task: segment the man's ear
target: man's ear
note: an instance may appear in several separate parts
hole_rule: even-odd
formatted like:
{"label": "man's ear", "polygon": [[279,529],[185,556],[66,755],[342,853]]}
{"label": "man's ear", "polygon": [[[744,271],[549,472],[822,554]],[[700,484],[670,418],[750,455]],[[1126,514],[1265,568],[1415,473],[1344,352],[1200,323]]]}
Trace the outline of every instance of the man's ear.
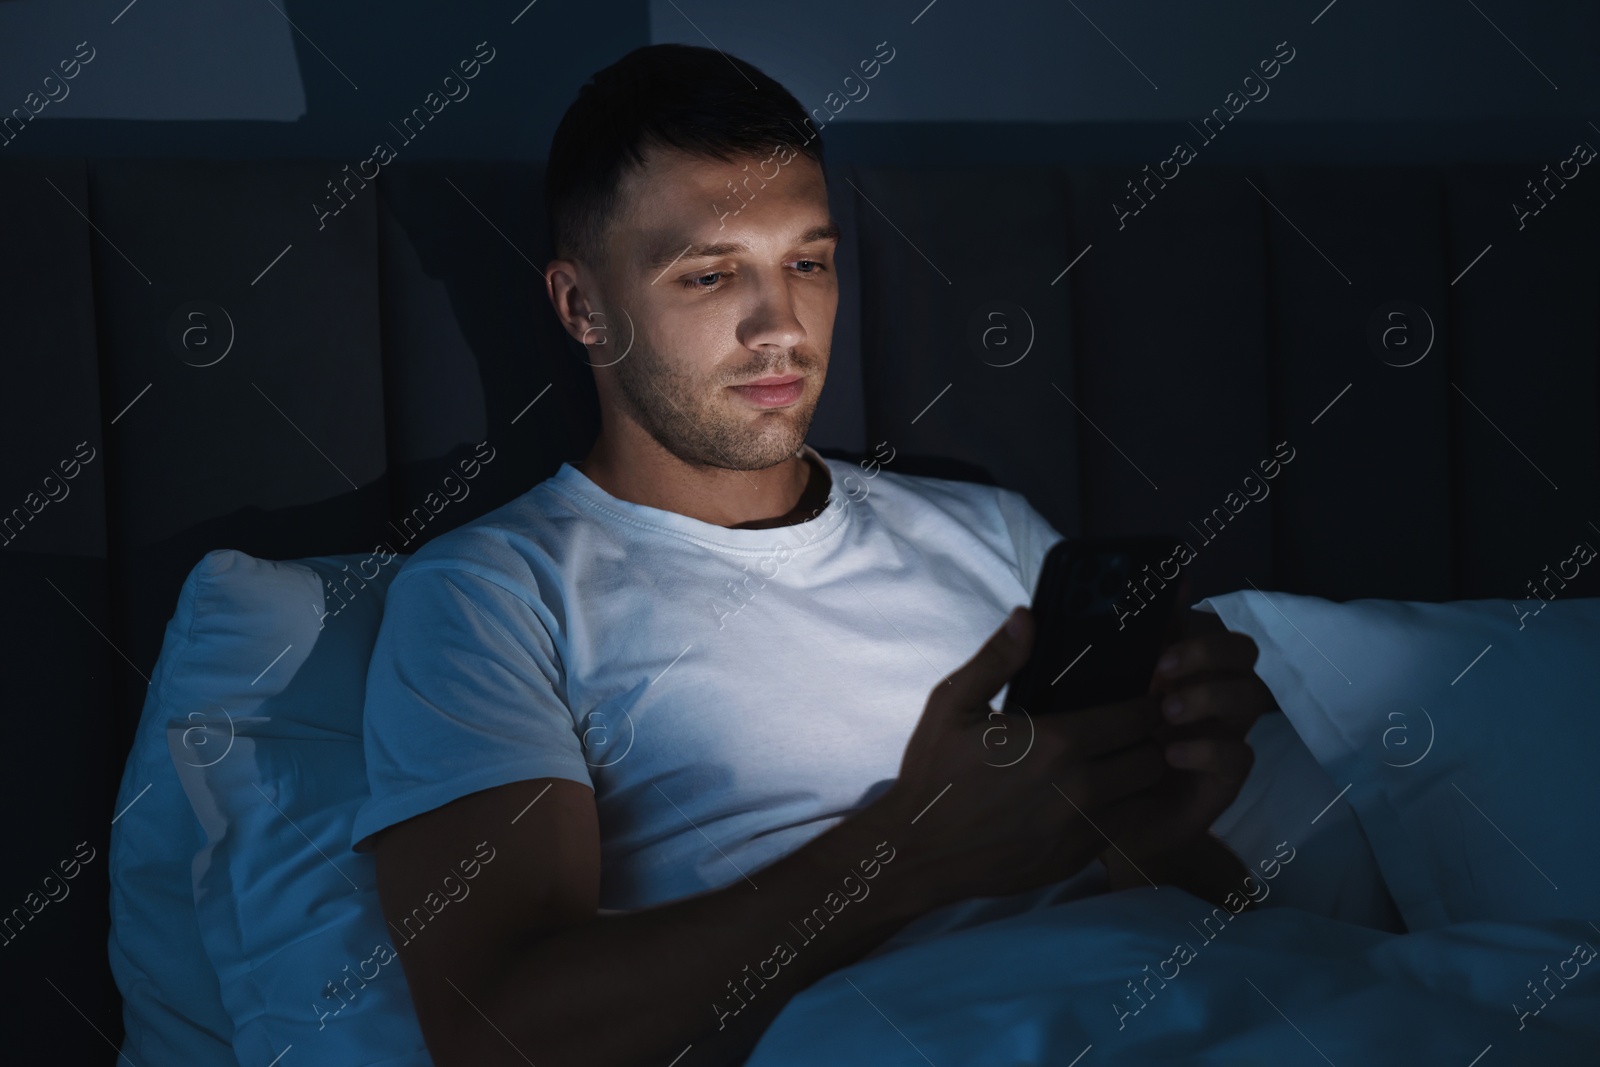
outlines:
{"label": "man's ear", "polygon": [[[544,272],[547,296],[560,323],[569,335],[577,339],[589,323],[581,321],[588,310],[587,302],[578,287],[578,274],[575,263],[569,260],[559,259],[550,262]],[[574,332],[574,321],[578,321],[577,332]]]}

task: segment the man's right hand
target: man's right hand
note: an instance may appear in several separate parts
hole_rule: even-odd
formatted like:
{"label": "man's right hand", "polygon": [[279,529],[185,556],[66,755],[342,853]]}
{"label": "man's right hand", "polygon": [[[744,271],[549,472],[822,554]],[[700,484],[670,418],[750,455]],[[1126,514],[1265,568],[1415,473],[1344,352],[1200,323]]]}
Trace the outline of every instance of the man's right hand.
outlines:
{"label": "man's right hand", "polygon": [[[1163,724],[1158,697],[1149,696],[1066,714],[1023,716],[995,711],[989,703],[1026,661],[1035,635],[1031,612],[1023,606],[1012,614],[1015,636],[1003,625],[970,660],[934,687],[906,749],[899,778],[872,806],[885,828],[896,827],[931,907],[968,897],[1007,895],[1062,880],[1080,871],[1132,824],[1138,813],[1137,794],[1158,782],[1166,767],[1160,747],[1153,739]],[[985,738],[1004,714],[1008,742],[991,748]]]}

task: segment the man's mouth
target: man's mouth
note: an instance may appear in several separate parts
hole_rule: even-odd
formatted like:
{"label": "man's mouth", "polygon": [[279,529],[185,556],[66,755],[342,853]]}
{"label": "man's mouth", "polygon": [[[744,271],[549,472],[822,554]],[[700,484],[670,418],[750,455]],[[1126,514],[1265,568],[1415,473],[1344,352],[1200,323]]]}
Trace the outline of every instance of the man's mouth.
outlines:
{"label": "man's mouth", "polygon": [[729,387],[760,408],[771,408],[787,406],[796,402],[804,391],[804,375],[789,374],[760,378],[744,385]]}

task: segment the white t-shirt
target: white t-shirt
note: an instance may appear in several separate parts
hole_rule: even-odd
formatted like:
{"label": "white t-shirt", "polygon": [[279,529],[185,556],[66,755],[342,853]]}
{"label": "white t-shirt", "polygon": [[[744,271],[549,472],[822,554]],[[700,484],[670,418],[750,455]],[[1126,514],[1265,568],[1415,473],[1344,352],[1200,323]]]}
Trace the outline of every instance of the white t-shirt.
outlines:
{"label": "white t-shirt", "polygon": [[833,476],[827,507],[807,522],[764,530],[731,529],[613,497],[569,464],[515,500],[424,545],[396,572],[366,679],[365,750],[371,795],[357,813],[351,842],[464,795],[513,781],[550,776],[580,781],[594,789],[602,841],[601,908],[632,910],[751,878],[873,798],[897,776],[906,743],[935,684],[971,657],[1015,606],[1028,603],[1045,552],[1061,535],[1014,490],[877,469],[875,474],[804,448]]}

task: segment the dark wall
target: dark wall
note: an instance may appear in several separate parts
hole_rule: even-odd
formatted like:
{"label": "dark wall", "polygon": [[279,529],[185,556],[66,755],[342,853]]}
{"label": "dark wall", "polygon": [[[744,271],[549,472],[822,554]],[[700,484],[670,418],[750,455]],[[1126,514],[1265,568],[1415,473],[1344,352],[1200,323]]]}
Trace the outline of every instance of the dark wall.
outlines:
{"label": "dark wall", "polygon": [[[274,7],[242,0],[99,6],[18,0],[0,5],[0,110],[10,112],[85,40],[96,56],[69,85],[70,92],[0,147],[4,155],[364,159],[378,140],[483,41],[497,56],[465,97],[404,150],[407,159],[543,159],[561,112],[590,72],[651,41],[712,42],[771,73],[818,115],[840,114],[825,129],[831,153],[864,162],[975,159],[1022,162],[1154,162],[1284,41],[1296,58],[1208,153],[1211,162],[1427,162],[1554,158],[1600,114],[1600,6],[1568,0],[1513,6],[1434,0],[1394,7],[1350,0],[1289,6],[1263,0],[1197,5],[1170,0],[1134,5],[1070,5],[1024,0],[970,6],[921,0],[864,6],[849,0],[819,0],[796,12],[734,0],[476,3],[468,5],[282,2]],[[883,41],[895,53],[859,102],[841,106],[842,82]]]}

